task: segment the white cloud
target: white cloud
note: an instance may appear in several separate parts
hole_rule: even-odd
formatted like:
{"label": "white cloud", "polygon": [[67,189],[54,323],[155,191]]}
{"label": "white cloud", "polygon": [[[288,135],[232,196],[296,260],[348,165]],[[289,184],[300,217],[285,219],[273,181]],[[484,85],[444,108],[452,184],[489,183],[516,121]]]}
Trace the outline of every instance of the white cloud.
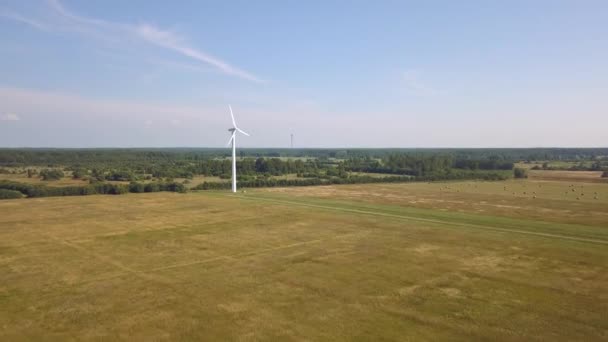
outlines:
{"label": "white cloud", "polygon": [[6,114],[0,115],[0,121],[19,121],[20,119],[20,117],[16,114],[12,113],[8,113]]}
{"label": "white cloud", "polygon": [[113,23],[107,21],[79,16],[68,10],[57,0],[49,0],[50,5],[60,14],[65,17],[80,23],[117,30],[123,30],[130,34],[140,38],[149,43],[171,50],[185,56],[212,66],[216,68],[225,74],[256,82],[263,82],[253,75],[213,56],[190,46],[186,43],[185,39],[172,32],[168,31],[146,24],[135,26],[117,23]]}
{"label": "white cloud", "polygon": [[89,18],[77,15],[72,12],[68,10],[57,0],[46,0],[52,8],[61,15],[65,17],[84,24],[97,25],[117,25],[124,26],[120,24],[115,24],[102,20],[91,18]]}
{"label": "white cloud", "polygon": [[11,12],[0,12],[0,16],[23,23],[44,31],[51,31],[52,29],[73,31],[85,35],[106,41],[119,42],[130,45],[135,40],[173,51],[181,55],[214,68],[224,74],[259,83],[264,83],[263,80],[254,75],[190,45],[186,39],[173,32],[147,24],[136,25],[119,23],[93,18],[81,16],[69,10],[58,0],[46,0],[55,15],[63,19],[61,23],[45,23]]}
{"label": "white cloud", "polygon": [[226,74],[235,76],[255,82],[262,83],[263,81],[248,72],[241,70],[221,60],[206,53],[188,46],[183,39],[172,32],[159,29],[150,25],[144,24],[139,26],[135,29],[138,35],[147,41],[158,46],[172,50],[190,58],[197,60],[215,67]]}

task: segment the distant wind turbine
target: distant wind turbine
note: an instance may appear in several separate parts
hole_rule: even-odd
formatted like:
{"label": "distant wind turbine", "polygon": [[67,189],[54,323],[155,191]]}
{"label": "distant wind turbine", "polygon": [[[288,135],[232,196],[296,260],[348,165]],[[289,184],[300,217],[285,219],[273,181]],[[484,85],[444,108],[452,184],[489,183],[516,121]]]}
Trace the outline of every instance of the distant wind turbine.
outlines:
{"label": "distant wind turbine", "polygon": [[237,184],[236,169],[236,133],[237,131],[247,136],[250,135],[237,127],[233,113],[230,104],[229,108],[232,120],[233,127],[227,130],[232,133],[228,145],[232,144],[232,191],[234,194],[237,190]]}

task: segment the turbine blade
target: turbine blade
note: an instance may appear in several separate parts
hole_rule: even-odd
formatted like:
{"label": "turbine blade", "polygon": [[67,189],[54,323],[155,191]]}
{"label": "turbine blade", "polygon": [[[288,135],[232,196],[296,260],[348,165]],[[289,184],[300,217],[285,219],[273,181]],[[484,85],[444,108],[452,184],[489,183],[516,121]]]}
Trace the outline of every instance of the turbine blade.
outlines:
{"label": "turbine blade", "polygon": [[235,134],[235,132],[233,132],[229,140],[228,141],[227,146],[229,147],[231,144],[234,138]]}
{"label": "turbine blade", "polygon": [[232,109],[230,105],[229,104],[229,108],[230,112],[233,125],[233,127],[237,128],[235,127],[237,127],[236,124]]}
{"label": "turbine blade", "polygon": [[240,129],[241,128],[235,127],[236,129],[237,130],[241,133],[247,136],[249,136],[251,135],[247,133]]}

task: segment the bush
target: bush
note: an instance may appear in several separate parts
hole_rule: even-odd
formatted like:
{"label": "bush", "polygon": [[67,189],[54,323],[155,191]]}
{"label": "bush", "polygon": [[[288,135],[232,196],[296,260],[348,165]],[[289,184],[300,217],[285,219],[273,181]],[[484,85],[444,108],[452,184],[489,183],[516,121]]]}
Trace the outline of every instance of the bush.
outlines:
{"label": "bush", "polygon": [[129,192],[134,193],[141,193],[145,192],[145,186],[144,184],[135,182],[131,182],[129,185]]}
{"label": "bush", "polygon": [[110,175],[106,177],[107,180],[120,181],[132,181],[136,180],[136,179],[135,175],[131,172],[129,171],[120,170],[116,171],[113,171]]}
{"label": "bush", "polygon": [[144,192],[156,192],[160,191],[160,187],[159,187],[158,183],[147,183],[144,188]]}
{"label": "bush", "polygon": [[72,177],[75,179],[81,179],[86,176],[88,175],[88,174],[87,170],[81,169],[74,169],[72,173]]}
{"label": "bush", "polygon": [[64,175],[63,171],[55,169],[47,169],[40,171],[40,175],[44,181],[50,181],[59,180],[64,177]]}
{"label": "bush", "polygon": [[111,194],[116,195],[125,194],[129,192],[129,188],[127,185],[123,185],[119,184],[120,185],[113,185],[108,193]]}
{"label": "bush", "polygon": [[520,168],[514,168],[513,171],[514,178],[520,179],[527,178],[528,178],[528,174],[526,169]]}
{"label": "bush", "polygon": [[606,178],[608,178],[608,171],[605,171],[603,172],[601,177]]}
{"label": "bush", "polygon": [[183,184],[176,182],[170,182],[172,183],[168,183],[160,184],[159,189],[160,187],[160,191],[178,192],[182,193],[186,192],[186,188]]}
{"label": "bush", "polygon": [[15,190],[1,189],[0,190],[0,199],[13,199],[22,198],[23,196],[24,195],[20,192]]}

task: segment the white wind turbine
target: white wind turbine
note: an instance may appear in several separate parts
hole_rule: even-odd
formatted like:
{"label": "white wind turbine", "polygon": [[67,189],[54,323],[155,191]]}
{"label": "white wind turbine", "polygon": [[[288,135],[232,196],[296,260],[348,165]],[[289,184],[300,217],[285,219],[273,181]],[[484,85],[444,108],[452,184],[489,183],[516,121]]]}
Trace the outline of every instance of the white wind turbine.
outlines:
{"label": "white wind turbine", "polygon": [[237,190],[236,179],[236,133],[237,131],[247,136],[250,135],[237,127],[233,113],[230,104],[229,108],[232,120],[233,126],[232,128],[228,129],[232,134],[228,144],[232,143],[232,191],[234,194]]}

